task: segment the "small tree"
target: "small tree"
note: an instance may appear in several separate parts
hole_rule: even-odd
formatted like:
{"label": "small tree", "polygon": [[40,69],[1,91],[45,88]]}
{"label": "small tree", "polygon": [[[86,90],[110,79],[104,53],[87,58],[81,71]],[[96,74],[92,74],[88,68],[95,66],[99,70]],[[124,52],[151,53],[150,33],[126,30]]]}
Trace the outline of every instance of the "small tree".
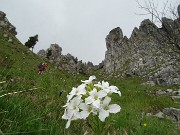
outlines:
{"label": "small tree", "polygon": [[27,48],[32,48],[32,52],[33,50],[35,45],[38,41],[38,35],[34,35],[36,36],[29,37],[28,41],[25,43],[25,46],[29,47]]}

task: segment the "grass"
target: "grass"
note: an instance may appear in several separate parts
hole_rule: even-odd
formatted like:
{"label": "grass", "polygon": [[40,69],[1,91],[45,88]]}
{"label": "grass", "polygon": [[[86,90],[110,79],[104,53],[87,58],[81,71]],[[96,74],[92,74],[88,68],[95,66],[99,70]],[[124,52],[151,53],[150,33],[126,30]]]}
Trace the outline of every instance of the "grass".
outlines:
{"label": "grass", "polygon": [[[81,84],[81,80],[85,80],[89,77],[79,74],[72,74],[55,69],[49,62],[47,70],[42,75],[38,75],[37,66],[40,63],[45,61],[33,53],[19,42],[16,38],[9,34],[13,39],[14,43],[9,43],[2,36],[3,31],[0,28],[0,82],[7,81],[4,83],[0,83],[0,96],[4,94],[25,90],[24,92],[8,95],[0,98],[0,134],[9,135],[13,134],[44,135],[83,135],[86,131],[89,134],[108,134],[120,135],[124,134],[133,135],[157,135],[161,134],[168,135],[177,135],[180,133],[180,129],[176,124],[169,120],[153,118],[153,117],[142,116],[142,113],[146,113],[151,112],[155,113],[166,107],[171,107],[180,108],[179,105],[173,102],[170,97],[164,96],[155,96],[146,94],[145,91],[155,91],[159,89],[174,88],[179,88],[179,86],[148,86],[140,85],[144,82],[142,78],[131,78],[119,79],[115,78],[105,79],[105,76],[97,71],[93,73],[98,77],[98,81],[106,80],[112,85],[116,85],[122,93],[122,97],[115,95],[113,97],[113,102],[119,104],[122,108],[120,113],[108,117],[104,123],[97,122],[96,118],[91,117],[95,123],[90,123],[89,119],[85,121],[83,120],[73,121],[69,129],[65,129],[66,121],[61,119],[65,109],[61,107],[66,103],[66,96],[72,88]],[[58,95],[62,90],[63,92],[62,96]],[[142,125],[146,122],[147,126]],[[101,133],[96,132],[100,129]],[[30,91],[33,88],[38,88]],[[93,131],[91,127],[93,127],[94,133]]]}

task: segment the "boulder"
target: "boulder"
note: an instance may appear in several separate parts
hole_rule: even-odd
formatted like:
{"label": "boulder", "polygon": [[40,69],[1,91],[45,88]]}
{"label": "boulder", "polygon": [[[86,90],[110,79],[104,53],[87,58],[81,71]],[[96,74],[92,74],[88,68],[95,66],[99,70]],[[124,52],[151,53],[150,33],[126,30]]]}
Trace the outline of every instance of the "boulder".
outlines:
{"label": "boulder", "polygon": [[41,50],[36,54],[42,57],[46,58],[46,51],[43,49]]}
{"label": "boulder", "polygon": [[174,26],[174,21],[171,19],[164,17],[162,19],[162,27],[167,33],[172,34],[174,30],[175,24]]}
{"label": "boulder", "polygon": [[148,19],[146,19],[142,21],[140,25],[139,30],[145,33],[146,34],[151,34],[155,32],[157,32],[158,27]]}
{"label": "boulder", "polygon": [[162,110],[163,113],[168,116],[171,120],[175,121],[179,126],[180,124],[180,109],[172,108],[173,107],[169,108],[166,108]]}

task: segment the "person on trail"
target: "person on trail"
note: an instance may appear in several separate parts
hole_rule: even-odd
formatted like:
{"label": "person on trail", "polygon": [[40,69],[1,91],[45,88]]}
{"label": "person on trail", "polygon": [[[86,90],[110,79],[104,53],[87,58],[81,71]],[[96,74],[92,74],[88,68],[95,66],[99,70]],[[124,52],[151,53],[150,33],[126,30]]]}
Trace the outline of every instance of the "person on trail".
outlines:
{"label": "person on trail", "polygon": [[47,66],[47,63],[43,63],[38,66],[39,70],[38,74],[41,75]]}

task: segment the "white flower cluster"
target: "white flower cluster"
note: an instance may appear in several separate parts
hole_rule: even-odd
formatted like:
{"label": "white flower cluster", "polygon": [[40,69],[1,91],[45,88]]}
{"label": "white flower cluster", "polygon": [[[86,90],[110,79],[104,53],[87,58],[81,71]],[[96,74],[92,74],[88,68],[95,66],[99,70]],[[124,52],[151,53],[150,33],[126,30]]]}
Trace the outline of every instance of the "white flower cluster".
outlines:
{"label": "white flower cluster", "polygon": [[119,90],[116,86],[109,86],[109,83],[107,82],[102,81],[102,83],[98,82],[97,84],[93,84],[92,81],[93,80],[97,78],[95,76],[91,76],[90,75],[89,80],[82,81],[83,83],[76,88],[73,87],[71,92],[67,96],[67,103],[62,107],[65,107],[64,116],[63,114],[62,118],[68,120],[66,127],[67,128],[69,127],[72,120],[82,119],[86,119],[91,113],[94,115],[98,115],[98,116],[101,121],[105,121],[105,118],[109,116],[109,113],[116,113],[120,112],[121,107],[119,105],[115,104],[109,104],[111,100],[110,96],[111,96],[112,93],[116,93],[120,95],[118,96],[121,96],[121,94]]}

